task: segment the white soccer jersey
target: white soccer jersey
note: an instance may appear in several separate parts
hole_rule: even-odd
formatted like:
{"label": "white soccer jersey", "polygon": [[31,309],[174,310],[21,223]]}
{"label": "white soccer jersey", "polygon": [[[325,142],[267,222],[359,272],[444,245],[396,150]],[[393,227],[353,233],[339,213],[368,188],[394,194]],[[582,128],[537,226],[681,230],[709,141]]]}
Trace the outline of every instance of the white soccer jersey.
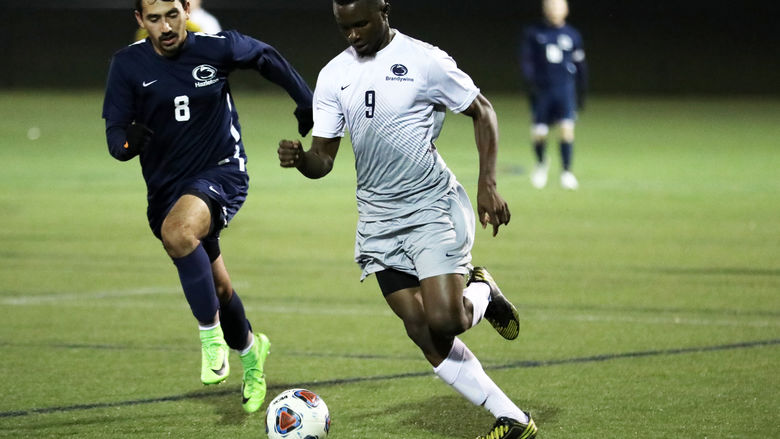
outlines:
{"label": "white soccer jersey", "polygon": [[314,95],[314,136],[329,138],[342,137],[349,130],[356,160],[358,209],[361,221],[372,221],[398,217],[426,206],[439,199],[458,182],[437,153],[433,143],[439,133],[443,122],[445,107],[456,113],[466,110],[480,92],[472,79],[458,68],[454,60],[442,50],[396,31],[393,40],[373,57],[359,57],[351,46],[327,64],[320,72]]}

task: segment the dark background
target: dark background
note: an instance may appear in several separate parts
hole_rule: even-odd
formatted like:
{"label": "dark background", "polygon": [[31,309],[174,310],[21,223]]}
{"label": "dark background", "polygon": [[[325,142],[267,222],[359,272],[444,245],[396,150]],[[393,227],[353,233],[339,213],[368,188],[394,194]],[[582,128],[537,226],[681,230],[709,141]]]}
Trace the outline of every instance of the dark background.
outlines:
{"label": "dark background", "polygon": [[[570,0],[570,22],[582,32],[591,73],[590,90],[595,93],[720,95],[729,94],[780,95],[780,32],[776,26],[780,13],[780,1],[721,1],[688,0],[666,1]],[[0,88],[71,87],[103,87],[111,54],[131,41],[135,28],[131,0],[0,0],[0,55]],[[452,55],[485,92],[520,90],[517,48],[522,27],[540,16],[540,0],[393,0],[390,25],[407,34],[439,46]],[[224,29],[234,28],[278,47],[313,86],[319,69],[346,46],[333,21],[330,0],[204,0],[204,7],[218,17]],[[270,86],[243,71],[232,79],[235,85],[258,88]]]}

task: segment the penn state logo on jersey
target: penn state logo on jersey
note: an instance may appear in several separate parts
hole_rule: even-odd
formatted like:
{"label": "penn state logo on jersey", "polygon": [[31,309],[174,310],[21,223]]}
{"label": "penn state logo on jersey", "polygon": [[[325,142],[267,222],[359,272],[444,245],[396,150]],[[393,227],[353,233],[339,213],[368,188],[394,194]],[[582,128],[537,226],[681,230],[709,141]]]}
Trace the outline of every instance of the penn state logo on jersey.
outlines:
{"label": "penn state logo on jersey", "polygon": [[568,51],[572,50],[573,46],[573,42],[570,36],[566,34],[562,34],[558,36],[558,40],[557,41],[559,46],[561,50]]}
{"label": "penn state logo on jersey", "polygon": [[210,65],[206,64],[202,64],[192,69],[192,77],[196,80],[195,87],[204,87],[215,83],[219,81],[219,78],[217,78],[217,69]]}
{"label": "penn state logo on jersey", "polygon": [[405,65],[398,63],[391,66],[390,70],[393,76],[386,76],[386,81],[410,82],[414,82],[414,78],[408,77],[409,69]]}
{"label": "penn state logo on jersey", "polygon": [[408,68],[402,64],[395,64],[391,67],[392,73],[396,76],[406,76],[408,73]]}

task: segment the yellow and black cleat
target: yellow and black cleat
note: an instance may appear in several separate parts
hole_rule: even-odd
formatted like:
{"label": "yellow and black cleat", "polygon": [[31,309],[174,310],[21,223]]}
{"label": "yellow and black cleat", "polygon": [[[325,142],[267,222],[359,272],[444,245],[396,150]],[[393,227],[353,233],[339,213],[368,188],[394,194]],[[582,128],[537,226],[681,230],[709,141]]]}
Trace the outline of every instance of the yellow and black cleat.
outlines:
{"label": "yellow and black cleat", "polygon": [[490,432],[484,436],[478,436],[477,439],[533,439],[537,437],[537,428],[534,422],[528,413],[525,414],[528,416],[528,423],[525,424],[511,418],[503,417],[498,418]]}
{"label": "yellow and black cleat", "polygon": [[519,313],[515,307],[501,292],[498,286],[486,268],[482,267],[474,267],[468,283],[477,282],[482,282],[487,284],[490,288],[490,302],[488,305],[484,316],[501,336],[508,340],[513,340],[517,338],[519,334]]}

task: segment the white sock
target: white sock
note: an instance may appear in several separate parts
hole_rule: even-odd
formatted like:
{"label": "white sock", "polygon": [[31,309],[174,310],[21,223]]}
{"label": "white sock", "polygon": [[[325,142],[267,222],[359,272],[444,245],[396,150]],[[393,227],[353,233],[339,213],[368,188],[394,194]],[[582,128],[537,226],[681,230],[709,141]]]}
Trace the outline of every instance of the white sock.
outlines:
{"label": "white sock", "polygon": [[255,342],[255,338],[253,335],[251,338],[250,336],[250,341],[249,343],[243,350],[239,351],[240,356],[243,356],[249,353]]}
{"label": "white sock", "polygon": [[210,330],[214,329],[220,325],[219,321],[218,323],[217,321],[215,324],[207,326],[200,325],[200,324],[198,325],[200,330]]}
{"label": "white sock", "polygon": [[473,312],[472,327],[476,326],[483,317],[486,309],[490,301],[490,288],[488,284],[481,282],[474,282],[465,289],[464,288],[463,296],[471,302],[473,306]]}
{"label": "white sock", "polygon": [[460,339],[454,338],[453,346],[446,359],[438,366],[434,368],[434,372],[445,382],[451,386],[469,401],[478,406],[483,406],[497,418],[502,416],[518,420],[523,423],[528,423],[528,418],[498,387],[486,374],[480,362]]}

